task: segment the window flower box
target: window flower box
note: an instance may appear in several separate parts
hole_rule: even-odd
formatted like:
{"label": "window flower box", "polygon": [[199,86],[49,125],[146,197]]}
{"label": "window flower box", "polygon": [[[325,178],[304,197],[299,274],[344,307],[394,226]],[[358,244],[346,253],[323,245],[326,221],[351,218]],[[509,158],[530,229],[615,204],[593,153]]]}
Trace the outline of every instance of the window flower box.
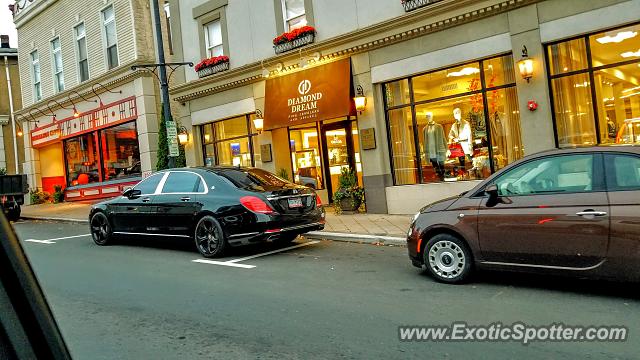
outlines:
{"label": "window flower box", "polygon": [[200,78],[218,73],[222,71],[229,70],[229,58],[226,56],[219,56],[203,60],[195,66],[195,70]]}
{"label": "window flower box", "polygon": [[280,54],[306,45],[314,42],[316,30],[310,26],[305,26],[300,28],[299,28],[283,34],[273,39],[274,49],[276,54]]}
{"label": "window flower box", "polygon": [[436,3],[441,1],[443,0],[401,0],[401,2],[406,12],[412,11],[422,7]]}

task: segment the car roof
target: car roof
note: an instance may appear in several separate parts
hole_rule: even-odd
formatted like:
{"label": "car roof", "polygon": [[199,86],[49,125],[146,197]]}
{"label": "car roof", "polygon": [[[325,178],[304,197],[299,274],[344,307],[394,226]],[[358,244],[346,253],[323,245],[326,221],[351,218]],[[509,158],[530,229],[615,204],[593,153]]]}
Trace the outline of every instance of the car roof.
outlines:
{"label": "car roof", "polygon": [[637,154],[640,154],[640,146],[628,144],[622,145],[609,145],[587,146],[580,146],[546,150],[531,154],[525,157],[526,158],[537,157],[543,155],[548,155],[568,153],[578,153],[601,152],[625,152]]}

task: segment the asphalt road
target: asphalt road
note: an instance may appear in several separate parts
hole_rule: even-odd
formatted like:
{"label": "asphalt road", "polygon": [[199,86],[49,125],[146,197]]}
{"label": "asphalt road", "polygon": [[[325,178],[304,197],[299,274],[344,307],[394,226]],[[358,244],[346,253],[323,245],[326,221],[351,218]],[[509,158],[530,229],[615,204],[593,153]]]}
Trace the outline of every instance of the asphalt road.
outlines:
{"label": "asphalt road", "polygon": [[[473,283],[459,286],[436,283],[424,272],[411,266],[403,248],[324,241],[224,265],[192,262],[200,257],[190,243],[179,240],[156,240],[128,239],[114,246],[98,247],[89,238],[87,225],[37,221],[14,224],[75,359],[313,359],[377,359],[511,359],[516,358],[537,359],[637,359],[640,352],[640,292],[637,285],[495,273],[479,274]],[[455,321],[463,321],[477,325],[498,322],[509,324],[520,321],[532,325],[544,325],[559,322],[574,325],[623,325],[629,327],[629,340],[623,343],[521,343],[399,342],[398,325],[447,325]],[[261,254],[278,249],[273,245],[265,245],[235,250],[220,262]]]}

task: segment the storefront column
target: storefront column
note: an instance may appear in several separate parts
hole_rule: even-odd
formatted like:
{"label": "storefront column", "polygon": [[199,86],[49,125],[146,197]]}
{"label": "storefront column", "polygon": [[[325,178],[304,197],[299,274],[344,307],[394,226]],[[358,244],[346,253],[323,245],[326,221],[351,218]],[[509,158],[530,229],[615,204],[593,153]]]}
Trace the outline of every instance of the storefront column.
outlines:
{"label": "storefront column", "polygon": [[158,142],[158,136],[160,116],[158,112],[159,107],[157,105],[154,87],[153,79],[149,77],[140,77],[134,81],[138,112],[137,126],[141,166],[141,170],[144,177],[156,169]]}
{"label": "storefront column", "polygon": [[[536,4],[510,11],[508,16],[516,75],[516,79],[520,116],[522,141],[525,155],[531,154],[548,149],[555,148],[555,137],[553,127],[544,51],[541,41]],[[527,47],[529,58],[533,59],[534,65],[533,77],[528,82],[520,76],[517,62],[521,60],[523,46]],[[530,99],[536,101],[539,105],[536,111],[527,110]]]}
{"label": "storefront column", "polygon": [[[30,191],[33,190],[42,188],[42,183],[40,165],[39,152],[32,147],[30,134],[31,126],[30,122],[23,122],[21,125],[24,134],[25,160],[23,167],[23,173],[27,175],[28,182]],[[25,204],[30,206],[30,196],[25,196]]]}
{"label": "storefront column", "polygon": [[362,150],[362,140],[360,146],[360,153],[363,172],[363,183],[365,191],[367,213],[373,213],[386,214],[388,211],[385,187],[392,185],[392,179],[390,174],[384,110],[381,94],[373,88],[368,53],[352,56],[353,77],[354,87],[362,86],[367,101],[365,110],[357,116],[359,130],[368,129],[373,129],[375,134],[376,149]]}

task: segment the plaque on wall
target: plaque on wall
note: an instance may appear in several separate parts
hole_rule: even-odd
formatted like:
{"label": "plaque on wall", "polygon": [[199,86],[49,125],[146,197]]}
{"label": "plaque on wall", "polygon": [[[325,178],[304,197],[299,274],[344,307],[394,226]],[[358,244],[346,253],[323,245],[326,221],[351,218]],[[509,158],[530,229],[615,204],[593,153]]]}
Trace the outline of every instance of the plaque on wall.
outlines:
{"label": "plaque on wall", "polygon": [[376,148],[375,132],[375,128],[369,128],[365,129],[361,129],[360,132],[360,136],[361,146],[363,150],[371,150]]}
{"label": "plaque on wall", "polygon": [[271,144],[265,144],[260,146],[261,159],[263,163],[270,162],[272,161],[272,157]]}

